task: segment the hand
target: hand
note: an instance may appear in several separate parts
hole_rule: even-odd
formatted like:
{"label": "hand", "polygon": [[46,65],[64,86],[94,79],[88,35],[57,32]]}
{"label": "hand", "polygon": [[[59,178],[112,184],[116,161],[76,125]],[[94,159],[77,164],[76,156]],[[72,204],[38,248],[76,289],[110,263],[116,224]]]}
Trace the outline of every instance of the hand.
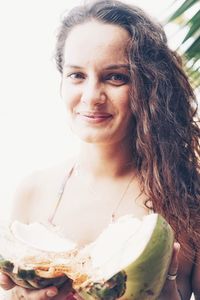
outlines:
{"label": "hand", "polygon": [[[172,280],[166,279],[166,281],[163,288],[161,293],[159,297],[159,300],[170,300],[168,299],[175,300],[180,300],[180,295],[178,291],[176,279],[174,280]],[[172,275],[177,274],[178,270],[178,256],[180,248],[180,244],[176,242],[175,241],[173,250],[172,259],[169,267],[168,274]]]}
{"label": "hand", "polygon": [[13,288],[12,293],[12,300],[51,300],[49,299],[58,300],[70,300],[75,299],[73,296],[73,295],[69,289],[69,286],[66,285],[59,289],[53,286],[46,288],[38,290],[31,290],[17,286]]}
{"label": "hand", "polygon": [[8,276],[4,274],[0,274],[0,287],[4,289],[5,290],[11,290],[11,299],[14,300],[23,300],[21,299],[28,300],[47,300],[51,299],[56,300],[72,300],[77,298],[74,298],[71,289],[67,284],[60,288],[59,289],[53,286],[46,288],[38,290],[32,290],[24,288],[21,287],[16,285]]}

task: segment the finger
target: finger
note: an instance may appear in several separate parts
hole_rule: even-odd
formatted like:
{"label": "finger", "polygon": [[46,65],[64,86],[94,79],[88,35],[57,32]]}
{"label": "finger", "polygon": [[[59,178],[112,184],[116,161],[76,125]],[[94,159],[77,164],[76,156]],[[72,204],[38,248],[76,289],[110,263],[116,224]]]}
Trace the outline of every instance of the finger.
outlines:
{"label": "finger", "polygon": [[49,288],[45,290],[45,294],[48,298],[52,298],[56,296],[58,293],[58,289],[56,287],[53,287]]}
{"label": "finger", "polygon": [[0,273],[0,287],[4,289],[4,290],[8,290],[12,289],[15,285],[15,283],[9,278],[10,277],[2,273]]}
{"label": "finger", "polygon": [[180,244],[176,242],[175,244],[174,242],[174,245],[172,257],[170,265],[168,272],[168,274],[174,275],[177,274],[178,268],[178,256],[180,249]]}
{"label": "finger", "polygon": [[84,300],[79,294],[75,293],[74,295],[74,299],[79,300]]}
{"label": "finger", "polygon": [[75,294],[71,293],[70,293],[66,296],[65,296],[64,300],[83,300],[81,299],[77,299],[79,298],[75,297]]}
{"label": "finger", "polygon": [[33,291],[29,292],[30,300],[34,300],[37,299],[42,300],[46,300],[50,299],[54,297],[58,294],[58,290],[57,288],[52,286],[53,287],[45,288],[47,289],[42,289],[38,291],[37,289],[37,291]]}
{"label": "finger", "polygon": [[[172,276],[177,274],[178,270],[178,256],[180,248],[180,244],[176,242],[175,244],[174,242],[174,247],[171,262],[168,271],[168,275],[170,275]],[[173,290],[177,287],[176,284],[176,280],[171,280],[168,278],[167,277],[165,285],[164,290],[171,291],[175,291]]]}
{"label": "finger", "polygon": [[36,300],[48,300],[56,296],[58,292],[57,288],[55,287],[50,287],[45,289],[37,290],[31,290],[17,286],[13,291],[14,297],[15,295],[17,299]]}

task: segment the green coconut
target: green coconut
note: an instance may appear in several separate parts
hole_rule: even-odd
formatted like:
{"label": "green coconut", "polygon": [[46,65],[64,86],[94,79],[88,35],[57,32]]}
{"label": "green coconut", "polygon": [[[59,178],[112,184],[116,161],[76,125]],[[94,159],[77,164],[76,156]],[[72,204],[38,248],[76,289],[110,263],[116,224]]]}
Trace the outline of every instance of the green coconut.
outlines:
{"label": "green coconut", "polygon": [[[171,259],[173,249],[174,235],[173,231],[167,222],[159,215],[153,214],[146,217],[141,221],[134,219],[121,220],[118,224],[118,227],[121,227],[121,233],[119,228],[110,227],[110,231],[104,232],[95,243],[91,251],[91,255],[96,272],[79,290],[84,299],[96,299],[113,300],[119,298],[125,300],[138,300],[157,299],[161,291],[166,279],[167,273]],[[127,234],[128,228],[132,226],[132,234]],[[113,248],[107,257],[108,247]],[[116,245],[111,243],[116,239]],[[101,249],[103,249],[103,253],[98,253]],[[110,246],[107,245],[110,240]],[[119,246],[120,242],[121,237],[121,246]]]}
{"label": "green coconut", "polygon": [[[76,290],[83,299],[94,300],[94,299],[111,300],[119,299],[124,300],[142,300],[157,299],[161,291],[164,284],[171,259],[173,249],[174,235],[173,230],[163,217],[158,214],[152,214],[139,219],[129,215],[119,219],[114,223],[110,224],[100,235],[94,242],[82,248],[77,247],[74,243],[58,235],[58,232],[52,232],[52,230],[40,224],[33,224],[27,225],[16,222],[6,230],[0,230],[0,251],[1,255],[0,262],[0,270],[8,275],[18,284],[27,288],[40,288],[51,285],[59,286],[63,284],[68,284],[71,288]],[[14,248],[10,251],[6,253],[2,249],[3,244],[8,246],[8,239],[10,244],[15,243],[15,248],[20,249],[16,252]],[[9,232],[9,240],[7,233],[2,239],[2,232]]]}

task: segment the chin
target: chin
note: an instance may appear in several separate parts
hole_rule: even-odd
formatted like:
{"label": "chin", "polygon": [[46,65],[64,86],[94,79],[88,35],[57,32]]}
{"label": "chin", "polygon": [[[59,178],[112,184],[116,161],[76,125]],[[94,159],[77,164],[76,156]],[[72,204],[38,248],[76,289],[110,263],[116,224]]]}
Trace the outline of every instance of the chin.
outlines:
{"label": "chin", "polygon": [[108,141],[110,140],[105,138],[100,138],[88,136],[79,136],[79,139],[84,142],[86,143],[95,144],[104,144]]}
{"label": "chin", "polygon": [[78,137],[81,141],[88,143],[101,144],[109,142],[112,138],[112,136],[107,128],[107,130],[100,131],[102,130],[85,130],[78,128],[71,128],[74,135]]}
{"label": "chin", "polygon": [[120,131],[119,128],[111,128],[113,127],[107,128],[83,128],[77,127],[73,126],[75,127],[71,127],[72,132],[82,141],[86,143],[95,144],[104,144],[106,145],[116,143],[123,143],[123,142],[125,138],[124,132],[118,132]]}
{"label": "chin", "polygon": [[106,134],[101,135],[103,134],[96,135],[98,134],[93,135],[91,134],[79,134],[81,133],[77,134],[76,131],[74,134],[82,141],[86,143],[95,144],[109,144],[111,142],[112,138],[112,137],[109,133],[109,137],[108,134],[104,135]]}

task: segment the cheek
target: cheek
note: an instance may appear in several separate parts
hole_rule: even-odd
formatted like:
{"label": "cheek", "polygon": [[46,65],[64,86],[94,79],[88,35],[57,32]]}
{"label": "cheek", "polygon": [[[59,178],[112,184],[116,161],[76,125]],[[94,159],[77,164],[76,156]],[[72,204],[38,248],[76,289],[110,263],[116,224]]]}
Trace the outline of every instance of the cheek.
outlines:
{"label": "cheek", "polygon": [[118,103],[123,103],[121,104],[125,103],[124,104],[128,102],[129,102],[130,94],[130,89],[129,85],[124,85],[120,86],[112,88],[109,91],[111,97],[112,95],[112,98],[118,100]]}
{"label": "cheek", "polygon": [[129,91],[126,90],[118,94],[118,97],[115,97],[116,101],[113,102],[115,102],[114,104],[118,110],[118,111],[121,115],[125,115],[127,114],[128,116],[131,111],[130,106],[130,96]]}
{"label": "cheek", "polygon": [[130,101],[131,103],[131,101],[129,89],[125,89],[122,93],[118,94],[118,101],[115,101],[114,105],[117,112],[119,118],[119,122],[124,124],[125,127],[128,126],[132,119],[132,113]]}
{"label": "cheek", "polygon": [[62,83],[61,90],[61,96],[66,106],[67,110],[73,111],[74,107],[79,103],[80,95],[80,94],[77,88],[69,85],[65,84]]}

